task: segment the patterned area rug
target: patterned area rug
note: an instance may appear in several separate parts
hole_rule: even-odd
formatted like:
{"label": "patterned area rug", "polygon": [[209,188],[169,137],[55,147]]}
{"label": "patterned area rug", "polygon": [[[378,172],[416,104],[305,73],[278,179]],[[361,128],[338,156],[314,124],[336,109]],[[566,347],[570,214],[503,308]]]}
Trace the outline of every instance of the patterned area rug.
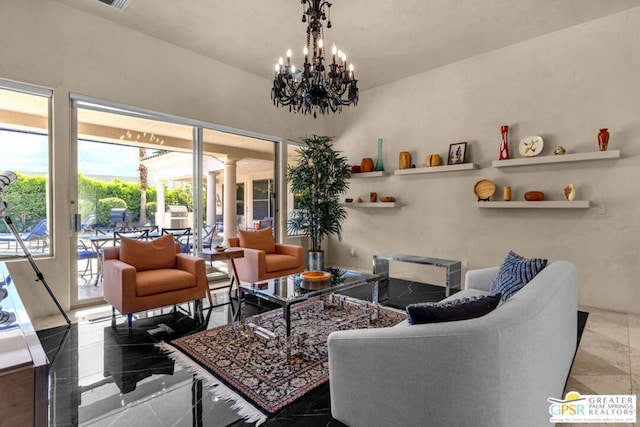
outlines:
{"label": "patterned area rug", "polygon": [[362,328],[375,328],[392,326],[407,318],[405,312],[383,307],[376,309],[368,303],[334,295],[331,301],[328,296],[320,297],[292,306],[291,315],[292,332],[289,346],[287,343],[282,308],[248,318],[244,321],[218,327],[174,340],[170,344],[162,343],[161,347],[176,361],[202,379],[209,385],[216,396],[234,401],[234,409],[249,422],[264,422],[266,418],[325,382],[329,379],[327,340],[329,333],[339,330]]}

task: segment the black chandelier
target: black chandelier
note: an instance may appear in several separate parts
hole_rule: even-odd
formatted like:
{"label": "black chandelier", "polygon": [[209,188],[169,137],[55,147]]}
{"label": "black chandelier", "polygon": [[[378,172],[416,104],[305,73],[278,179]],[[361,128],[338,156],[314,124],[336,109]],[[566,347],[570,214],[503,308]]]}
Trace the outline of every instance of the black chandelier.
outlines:
{"label": "black chandelier", "polygon": [[359,97],[357,85],[352,64],[347,65],[346,54],[338,50],[334,44],[332,50],[332,63],[325,67],[324,31],[322,21],[326,20],[328,15],[327,28],[331,28],[330,8],[332,4],[324,0],[300,0],[303,7],[302,23],[307,23],[306,45],[303,50],[304,56],[304,63],[301,70],[291,64],[291,50],[287,51],[286,65],[282,56],[275,68],[275,76],[271,96],[275,106],[289,106],[289,110],[296,113],[311,114],[316,117],[318,112],[324,114],[328,112],[341,112],[343,105],[356,105]]}

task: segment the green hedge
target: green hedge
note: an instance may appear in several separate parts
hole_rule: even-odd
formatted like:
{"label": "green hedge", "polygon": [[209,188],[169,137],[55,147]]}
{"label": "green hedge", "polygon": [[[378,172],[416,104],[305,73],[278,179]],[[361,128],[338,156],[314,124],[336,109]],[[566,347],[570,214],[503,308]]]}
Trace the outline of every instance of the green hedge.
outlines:
{"label": "green hedge", "polygon": [[[109,226],[109,208],[127,208],[131,213],[133,222],[139,221],[140,213],[140,184],[124,182],[116,178],[109,182],[105,182],[85,177],[83,174],[78,174],[78,210],[83,219],[92,214],[96,213],[98,226]],[[47,215],[47,178],[40,176],[33,177],[17,173],[17,181],[5,188],[3,192],[3,199],[8,203],[9,207],[4,214],[12,217],[13,221],[19,229],[26,230],[36,224]],[[189,212],[193,211],[192,185],[184,184],[173,189],[165,189],[165,200],[166,206],[174,204],[187,206]],[[148,221],[153,223],[157,209],[157,188],[149,186],[146,191]],[[98,213],[98,209],[101,199],[116,198],[125,204],[116,201],[116,205],[107,207],[103,204]],[[5,224],[0,221],[0,232],[9,232]],[[24,218],[26,224],[21,224]]]}
{"label": "green hedge", "polygon": [[[46,193],[47,181],[46,177],[34,177],[23,175],[18,173],[16,181],[9,186],[4,188],[2,198],[8,203],[8,209],[4,212],[3,216],[10,216],[18,229],[23,230],[28,230],[42,219],[46,218]],[[2,220],[0,223],[0,232],[10,232]]]}

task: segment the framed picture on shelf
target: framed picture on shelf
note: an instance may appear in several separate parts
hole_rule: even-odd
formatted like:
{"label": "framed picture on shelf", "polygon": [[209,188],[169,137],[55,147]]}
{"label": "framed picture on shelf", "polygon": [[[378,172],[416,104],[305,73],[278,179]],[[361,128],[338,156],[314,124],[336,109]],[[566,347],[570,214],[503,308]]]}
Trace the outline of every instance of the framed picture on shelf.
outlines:
{"label": "framed picture on shelf", "polygon": [[450,144],[448,159],[447,165],[451,165],[460,164],[464,163],[467,145],[467,142],[461,142],[459,143]]}

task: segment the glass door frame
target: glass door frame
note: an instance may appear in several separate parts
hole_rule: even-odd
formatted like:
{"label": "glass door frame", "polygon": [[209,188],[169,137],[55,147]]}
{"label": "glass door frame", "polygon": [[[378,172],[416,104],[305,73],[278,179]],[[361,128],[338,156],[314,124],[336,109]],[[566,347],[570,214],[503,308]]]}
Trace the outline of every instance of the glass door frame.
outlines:
{"label": "glass door frame", "polygon": [[[281,177],[278,158],[278,154],[282,139],[277,137],[183,117],[105,100],[75,93],[70,93],[71,121],[70,140],[71,144],[70,155],[70,175],[69,180],[72,203],[71,222],[75,223],[74,214],[78,214],[78,109],[80,108],[152,120],[193,127],[192,147],[193,163],[193,195],[194,199],[193,214],[194,241],[193,250],[194,255],[203,250],[202,234],[204,206],[202,202],[203,198],[203,161],[204,149],[203,130],[207,129],[273,142],[274,189],[276,189]],[[101,302],[103,298],[95,298],[79,300],[78,295],[78,289],[79,283],[77,274],[71,274],[71,283],[70,301],[72,309]],[[76,272],[78,267],[77,252],[77,231],[73,230],[70,234],[70,263],[72,272]],[[274,216],[274,227],[277,223],[278,206],[276,205]]]}

